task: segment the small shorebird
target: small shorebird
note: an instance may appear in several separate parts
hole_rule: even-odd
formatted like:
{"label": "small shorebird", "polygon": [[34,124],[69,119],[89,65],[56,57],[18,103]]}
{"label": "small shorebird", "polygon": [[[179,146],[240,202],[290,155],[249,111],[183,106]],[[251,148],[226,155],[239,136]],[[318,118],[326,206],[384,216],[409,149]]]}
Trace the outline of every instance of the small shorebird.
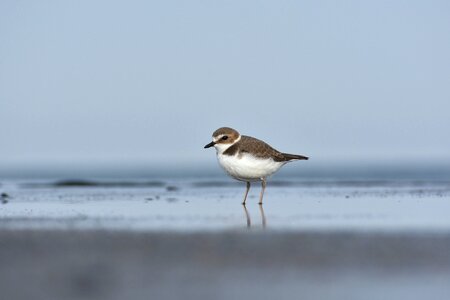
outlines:
{"label": "small shorebird", "polygon": [[242,135],[237,131],[228,127],[223,127],[216,130],[212,136],[212,142],[203,147],[206,148],[215,147],[219,163],[226,172],[232,177],[236,179],[247,183],[247,187],[242,205],[245,205],[246,199],[252,182],[257,181],[262,181],[262,187],[258,204],[262,204],[263,197],[266,185],[266,178],[279,170],[282,166],[289,162],[297,160],[308,160],[307,156],[283,153],[276,150],[266,143],[253,137]]}

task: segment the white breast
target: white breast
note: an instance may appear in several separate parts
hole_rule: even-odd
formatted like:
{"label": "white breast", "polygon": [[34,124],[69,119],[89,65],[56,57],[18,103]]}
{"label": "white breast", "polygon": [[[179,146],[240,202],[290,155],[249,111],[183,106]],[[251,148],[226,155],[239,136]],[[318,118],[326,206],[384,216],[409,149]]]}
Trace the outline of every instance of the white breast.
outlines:
{"label": "white breast", "polygon": [[270,158],[268,159],[263,159],[257,158],[251,155],[246,153],[239,155],[230,156],[228,155],[224,155],[221,153],[217,153],[217,156],[219,163],[228,174],[234,178],[239,180],[248,181],[252,181],[259,180],[266,177],[271,175],[280,169],[286,162],[277,162]]}

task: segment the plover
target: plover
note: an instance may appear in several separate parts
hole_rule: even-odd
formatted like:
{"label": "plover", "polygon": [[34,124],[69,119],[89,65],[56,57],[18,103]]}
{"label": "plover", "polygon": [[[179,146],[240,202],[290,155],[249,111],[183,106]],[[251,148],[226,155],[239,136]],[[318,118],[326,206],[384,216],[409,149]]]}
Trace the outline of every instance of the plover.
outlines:
{"label": "plover", "polygon": [[206,148],[215,147],[218,161],[227,174],[236,179],[247,183],[247,187],[242,205],[245,205],[247,196],[252,182],[257,181],[261,181],[262,187],[258,204],[262,204],[263,197],[266,185],[266,179],[277,171],[284,165],[289,162],[299,160],[308,160],[307,156],[283,153],[276,150],[266,143],[258,139],[248,136],[242,135],[237,131],[228,127],[223,127],[216,130],[212,136],[212,142],[203,147]]}

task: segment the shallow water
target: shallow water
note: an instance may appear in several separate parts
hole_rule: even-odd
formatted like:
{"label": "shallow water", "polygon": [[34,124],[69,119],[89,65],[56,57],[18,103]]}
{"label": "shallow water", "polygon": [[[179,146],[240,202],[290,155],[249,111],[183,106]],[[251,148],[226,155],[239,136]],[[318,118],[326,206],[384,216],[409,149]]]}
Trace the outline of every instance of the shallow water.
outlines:
{"label": "shallow water", "polygon": [[331,181],[275,180],[268,183],[263,206],[257,205],[260,185],[253,184],[245,207],[240,204],[246,185],[230,181],[185,179],[173,180],[99,181],[92,180],[62,181],[4,181],[1,190],[8,195],[5,203],[0,206],[0,223],[3,228],[46,229],[118,229],[129,230],[212,231],[258,229],[299,231],[310,230],[340,231],[344,230],[407,231],[450,231],[450,181],[389,181],[375,180]]}
{"label": "shallow water", "polygon": [[241,203],[245,185],[229,180],[180,178],[159,180],[42,180],[2,181],[0,188],[0,288],[7,299],[239,299],[444,299],[450,290],[450,182],[431,180],[323,180],[309,181],[302,179],[273,180],[268,184],[263,206],[258,205],[259,185],[253,185],[246,208]]}

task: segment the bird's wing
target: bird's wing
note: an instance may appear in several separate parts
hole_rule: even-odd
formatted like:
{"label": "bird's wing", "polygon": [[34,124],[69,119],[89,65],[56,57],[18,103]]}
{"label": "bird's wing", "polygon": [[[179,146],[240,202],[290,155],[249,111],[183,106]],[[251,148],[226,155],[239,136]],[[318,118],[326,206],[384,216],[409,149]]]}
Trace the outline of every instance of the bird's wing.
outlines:
{"label": "bird's wing", "polygon": [[261,158],[271,158],[277,161],[287,161],[283,154],[270,146],[266,143],[258,139],[252,137],[246,136],[241,136],[241,140],[237,143],[240,143],[239,148],[242,153],[251,152],[255,156]]}

